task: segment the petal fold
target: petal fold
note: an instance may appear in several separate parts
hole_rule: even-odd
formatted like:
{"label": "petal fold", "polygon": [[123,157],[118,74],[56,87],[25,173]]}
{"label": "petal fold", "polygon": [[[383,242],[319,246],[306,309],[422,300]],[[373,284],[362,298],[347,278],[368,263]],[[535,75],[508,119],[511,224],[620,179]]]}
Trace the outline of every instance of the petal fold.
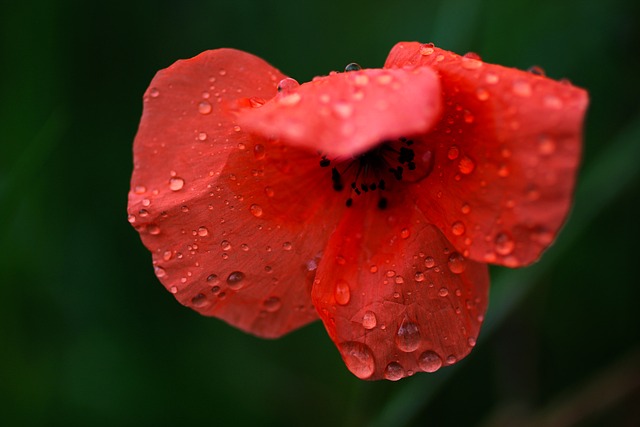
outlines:
{"label": "petal fold", "polygon": [[460,253],[475,260],[514,267],[526,265],[537,260],[543,250],[551,244],[564,221],[570,208],[581,151],[583,121],[588,101],[587,92],[566,82],[558,82],[537,74],[485,63],[473,55],[461,56],[427,45],[416,43],[400,43],[393,48],[386,62],[385,67],[431,67],[439,73],[443,94],[446,101],[441,121],[428,133],[420,137],[420,143],[428,145],[435,154],[435,168],[429,178],[419,183],[414,190],[417,203],[427,218],[439,227]]}
{"label": "petal fold", "polygon": [[375,210],[375,206],[355,207],[348,212],[331,238],[320,265],[312,293],[312,298],[329,334],[338,348],[349,370],[359,378],[371,380],[380,379],[397,380],[420,371],[433,372],[444,366],[455,363],[467,355],[475,344],[487,305],[488,295],[488,270],[486,265],[464,259],[447,241],[437,228],[427,222],[420,212],[409,204],[397,204],[397,208],[386,211]]}
{"label": "petal fold", "polygon": [[393,70],[371,69],[341,73],[333,73],[328,76],[315,78],[312,82],[299,85],[290,79],[282,82],[279,95],[259,109],[248,109],[240,115],[239,119],[243,127],[264,137],[277,138],[291,145],[309,148],[332,156],[352,156],[366,151],[384,140],[427,131],[439,117],[441,100],[438,76],[429,67],[411,70]]}

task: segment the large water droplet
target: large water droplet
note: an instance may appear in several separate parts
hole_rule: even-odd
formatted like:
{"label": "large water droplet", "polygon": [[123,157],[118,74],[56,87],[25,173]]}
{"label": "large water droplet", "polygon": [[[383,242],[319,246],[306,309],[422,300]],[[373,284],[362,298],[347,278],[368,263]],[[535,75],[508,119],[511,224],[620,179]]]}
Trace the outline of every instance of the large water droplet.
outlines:
{"label": "large water droplet", "polygon": [[281,299],[275,296],[272,296],[263,301],[263,307],[264,305],[266,311],[272,313],[277,311],[281,308],[282,304]]}
{"label": "large water droplet", "polygon": [[164,268],[159,266],[154,266],[154,270],[155,274],[158,278],[162,278],[162,277],[166,276],[166,272]]}
{"label": "large water droplet", "polygon": [[350,288],[348,283],[344,280],[339,280],[336,284],[334,291],[334,295],[336,300],[336,303],[340,305],[345,305],[349,303],[350,299]]}
{"label": "large water droplet", "polygon": [[447,157],[451,160],[455,160],[459,155],[459,148],[456,146],[451,146],[448,151],[447,153]]}
{"label": "large water droplet", "polygon": [[375,362],[373,354],[370,348],[366,345],[362,343],[354,341],[349,341],[340,345],[342,356],[348,369],[360,379],[367,379],[375,372]]}
{"label": "large water droplet", "polygon": [[466,268],[466,264],[465,260],[462,255],[454,251],[449,257],[448,265],[451,272],[455,274],[459,274],[463,272]]}
{"label": "large water droplet", "polygon": [[289,93],[298,89],[300,85],[295,79],[291,78],[286,78],[281,80],[278,84],[277,88],[278,92],[285,93]]}
{"label": "large water droplet", "polygon": [[252,204],[250,207],[250,212],[256,217],[261,217],[263,214],[263,210],[261,206],[256,204]]}
{"label": "large water droplet", "polygon": [[208,235],[208,229],[204,226],[200,226],[202,227],[199,227],[197,232],[199,236],[204,237]]}
{"label": "large water droplet", "polygon": [[235,271],[231,273],[230,273],[226,281],[230,288],[236,290],[237,290],[243,287],[244,285],[245,274],[239,271]]}
{"label": "large water droplet", "polygon": [[377,324],[377,319],[375,313],[371,311],[366,311],[363,316],[363,319],[362,324],[365,329],[369,330],[375,328]]}
{"label": "large water droplet", "polygon": [[420,334],[419,330],[418,325],[412,322],[408,321],[403,321],[398,330],[396,334],[395,341],[397,346],[401,351],[406,352],[410,352],[415,351],[419,347],[420,341]]}
{"label": "large water droplet", "polygon": [[468,174],[472,173],[475,168],[475,164],[472,159],[467,156],[463,156],[460,160],[458,166],[459,169],[462,174]]}
{"label": "large water droplet", "polygon": [[495,251],[500,255],[504,256],[508,255],[512,253],[515,247],[515,243],[510,235],[506,232],[502,232],[497,234],[495,240]]}
{"label": "large water droplet", "polygon": [[205,115],[210,114],[212,110],[212,106],[208,101],[204,100],[205,101],[201,101],[198,105],[198,109],[199,113]]}
{"label": "large water droplet", "polygon": [[196,295],[191,299],[192,306],[197,307],[197,308],[202,307],[209,305],[209,302],[204,294],[200,293]]}
{"label": "large water droplet", "polygon": [[170,190],[174,191],[178,191],[182,189],[183,188],[185,183],[184,179],[183,179],[179,177],[172,177],[169,181],[169,186]]}
{"label": "large water droplet", "polygon": [[425,372],[431,373],[436,371],[442,367],[442,359],[438,354],[433,351],[428,350],[424,352],[419,356],[418,361],[420,368]]}
{"label": "large water droplet", "polygon": [[390,362],[385,369],[384,374],[384,378],[388,380],[395,381],[399,380],[405,376],[405,371],[403,367],[397,362]]}
{"label": "large water droplet", "polygon": [[452,228],[452,233],[456,236],[461,236],[465,231],[465,226],[461,221],[457,221],[453,223]]}

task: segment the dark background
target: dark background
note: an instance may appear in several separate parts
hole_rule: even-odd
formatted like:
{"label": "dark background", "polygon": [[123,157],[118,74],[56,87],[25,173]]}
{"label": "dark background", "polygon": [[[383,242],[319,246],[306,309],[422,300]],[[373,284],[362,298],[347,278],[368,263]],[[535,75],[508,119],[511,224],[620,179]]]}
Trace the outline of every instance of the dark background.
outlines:
{"label": "dark background", "polygon": [[[634,0],[346,1],[76,1],[1,2],[0,21],[0,424],[10,426],[153,426],[206,425],[325,426],[522,425],[636,426],[640,419],[640,293],[637,275],[639,249],[640,91],[640,9]],[[362,382],[349,373],[319,322],[274,341],[260,340],[180,306],[154,277],[149,255],[125,217],[132,161],[131,149],[142,107],[141,96],[156,71],[209,48],[233,47],[253,52],[302,82],[355,61],[366,67],[380,67],[393,44],[402,40],[429,42],[458,53],[477,52],[484,60],[525,69],[538,64],[553,78],[566,78],[590,91],[591,103],[586,123],[585,150],[574,209],[558,240],[537,265],[523,270],[492,269],[492,298],[480,343],[465,361],[434,374],[422,374],[397,382]]]}

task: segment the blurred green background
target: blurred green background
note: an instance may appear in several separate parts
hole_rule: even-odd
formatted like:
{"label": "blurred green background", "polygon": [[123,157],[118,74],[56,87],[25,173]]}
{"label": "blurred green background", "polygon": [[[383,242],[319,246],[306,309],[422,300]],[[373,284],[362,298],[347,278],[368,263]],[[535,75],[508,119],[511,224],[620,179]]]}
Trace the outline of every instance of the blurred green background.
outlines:
{"label": "blurred green background", "polygon": [[[346,1],[125,1],[62,1],[2,2],[0,12],[0,424],[4,426],[166,426],[187,425],[342,426],[521,425],[637,426],[640,422],[640,289],[637,277],[639,230],[640,100],[640,8],[634,0]],[[132,144],[142,107],[142,94],[156,71],[209,48],[234,47],[259,55],[301,82],[356,61],[366,67],[381,67],[390,48],[401,39],[428,42],[461,53],[475,51],[488,61],[525,69],[538,64],[553,78],[566,78],[590,91],[591,104],[586,125],[585,152],[574,210],[558,241],[536,266],[521,270],[494,269],[490,309],[479,345],[465,361],[433,374],[422,374],[397,382],[362,382],[349,373],[319,322],[275,341],[260,340],[180,306],[154,277],[149,254],[126,219],[126,202],[132,163]]]}

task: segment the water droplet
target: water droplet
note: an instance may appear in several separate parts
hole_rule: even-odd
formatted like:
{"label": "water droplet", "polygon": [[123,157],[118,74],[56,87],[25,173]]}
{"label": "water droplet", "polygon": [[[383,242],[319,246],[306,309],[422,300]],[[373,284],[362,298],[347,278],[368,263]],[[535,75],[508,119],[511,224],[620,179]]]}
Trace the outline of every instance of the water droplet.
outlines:
{"label": "water droplet", "polygon": [[173,294],[175,294],[179,291],[178,290],[176,286],[172,286],[169,288],[169,292]]}
{"label": "water droplet", "polygon": [[471,70],[476,70],[482,67],[483,64],[482,61],[472,55],[477,55],[475,54],[471,55],[471,53],[467,53],[469,54],[465,54],[462,60],[461,64],[464,69]]}
{"label": "water droplet", "polygon": [[230,288],[236,290],[237,290],[243,287],[244,285],[245,274],[239,271],[235,271],[231,273],[230,273],[226,281]]}
{"label": "water droplet", "polygon": [[157,98],[160,94],[160,90],[154,87],[155,88],[151,88],[149,94],[152,98]]}
{"label": "water droplet", "polygon": [[178,191],[182,189],[184,186],[185,182],[182,178],[178,177],[172,177],[169,182],[169,186],[170,190],[174,191]]}
{"label": "water droplet", "polygon": [[378,268],[377,265],[371,265],[370,268],[370,272],[372,273],[376,273],[378,272]]}
{"label": "water droplet", "polygon": [[434,49],[434,45],[430,43],[426,44],[424,44],[420,47],[420,51],[419,51],[422,56],[428,56],[433,54],[435,50]]}
{"label": "water droplet", "polygon": [[217,284],[219,281],[219,279],[217,275],[215,274],[210,274],[206,279],[209,283],[210,285]]}
{"label": "water droplet", "polygon": [[409,229],[407,228],[403,228],[400,233],[400,237],[404,239],[407,239],[410,235],[411,234]]}
{"label": "water droplet", "polygon": [[463,272],[466,268],[466,263],[464,258],[459,253],[455,252],[449,256],[448,265],[451,272],[455,274],[459,274]]}
{"label": "water droplet", "polygon": [[154,266],[154,270],[155,274],[158,278],[164,277],[166,274],[166,270],[163,268],[159,266]]}
{"label": "water droplet", "polygon": [[212,110],[212,106],[208,101],[204,100],[205,101],[201,101],[198,105],[198,112],[204,115],[210,114]]}
{"label": "water droplet", "polygon": [[457,146],[451,146],[448,151],[447,153],[447,157],[451,160],[458,158],[459,154],[459,150]]}
{"label": "water droplet", "polygon": [[442,366],[442,360],[438,354],[433,351],[429,350],[424,352],[420,355],[418,359],[418,363],[421,369],[425,372],[432,373],[438,371]]}
{"label": "water droplet", "polygon": [[501,165],[500,165],[497,172],[498,176],[504,178],[509,176],[510,172],[508,167],[504,164],[503,164]]}
{"label": "water droplet", "polygon": [[562,108],[563,107],[563,103],[561,99],[554,95],[546,95],[544,98],[544,103],[545,107],[552,109],[558,110]]}
{"label": "water droplet", "polygon": [[263,307],[264,305],[266,311],[272,313],[277,311],[281,308],[282,304],[281,299],[275,296],[272,296],[263,301]]}
{"label": "water droplet", "polygon": [[295,79],[291,78],[287,78],[283,79],[279,82],[277,87],[277,91],[283,93],[288,93],[294,91],[299,88],[300,85]]}
{"label": "water droplet", "polygon": [[515,243],[511,236],[506,232],[501,232],[496,235],[495,240],[495,250],[498,254],[503,256],[508,255],[512,253],[515,247]]}
{"label": "water droplet", "polygon": [[147,226],[147,232],[152,235],[156,235],[160,234],[161,231],[160,228],[157,224],[150,224],[148,225]]}
{"label": "water droplet", "polygon": [[418,282],[423,282],[425,280],[425,276],[423,272],[416,272],[415,275],[415,281]]}
{"label": "water droplet", "polygon": [[191,299],[192,306],[197,307],[203,307],[210,304],[209,303],[209,302],[204,294],[200,293],[196,295]]}
{"label": "water droplet", "polygon": [[469,337],[467,341],[469,346],[472,347],[474,347],[476,344],[476,339],[472,337]]}
{"label": "water droplet", "polygon": [[477,99],[481,101],[485,101],[489,99],[490,94],[489,93],[486,89],[480,88],[479,87],[476,91],[476,95]]}
{"label": "water droplet", "polygon": [[227,240],[222,240],[220,244],[221,248],[226,251],[230,250],[232,247],[231,243]]}
{"label": "water droplet", "polygon": [[464,234],[465,232],[465,226],[461,221],[457,221],[453,223],[452,228],[452,233],[456,236],[460,236]]}
{"label": "water droplet", "polygon": [[539,138],[538,147],[539,153],[544,156],[550,155],[554,153],[556,149],[555,141],[551,138],[545,135],[544,135]]}
{"label": "water droplet", "polygon": [[336,284],[334,291],[334,296],[337,304],[341,305],[345,305],[349,303],[350,299],[350,288],[347,282],[343,280],[339,280]]}
{"label": "water droplet", "polygon": [[438,294],[439,296],[444,297],[448,296],[449,292],[447,288],[445,287],[443,287],[439,289]]}
{"label": "water droplet", "polygon": [[524,81],[515,81],[512,87],[513,93],[521,97],[530,97],[532,93],[532,89],[530,84],[528,82]]}
{"label": "water droplet", "polygon": [[254,155],[257,160],[261,160],[265,158],[266,154],[265,153],[265,147],[261,144],[256,144],[254,147]]}
{"label": "water droplet", "polygon": [[395,381],[399,380],[405,376],[405,371],[403,367],[397,362],[391,362],[386,366],[384,373],[384,378],[388,380]]}
{"label": "water droplet", "polygon": [[206,227],[202,226],[200,227],[199,227],[197,232],[199,236],[203,237],[208,235],[208,229]]}
{"label": "water droplet", "polygon": [[404,278],[402,276],[398,275],[399,276],[396,276],[394,280],[396,284],[403,284],[404,282]]}
{"label": "water droplet", "polygon": [[404,320],[400,326],[396,334],[395,339],[396,344],[399,349],[404,352],[411,352],[416,350],[419,346],[421,339],[419,329],[417,324]]}
{"label": "water droplet", "polygon": [[461,173],[466,175],[472,173],[475,168],[475,164],[472,159],[467,156],[463,156],[460,160],[458,165],[458,169],[459,169]]}
{"label": "water droplet", "polygon": [[203,141],[205,141],[206,140],[208,135],[207,134],[206,132],[199,132],[198,135],[198,140]]}
{"label": "water droplet", "polygon": [[434,258],[429,256],[430,257],[426,257],[424,263],[426,268],[432,268],[435,266],[435,262]]}
{"label": "water droplet", "polygon": [[365,329],[370,330],[376,327],[377,323],[377,319],[375,313],[371,311],[366,311],[363,316],[363,319],[362,324]]}
{"label": "water droplet", "polygon": [[499,81],[499,77],[496,75],[492,73],[488,73],[485,77],[485,81],[489,84],[497,84]]}
{"label": "water droplet", "polygon": [[353,111],[353,107],[351,104],[344,102],[336,102],[332,107],[335,114],[340,118],[344,119],[348,119],[352,115]]}
{"label": "water droplet", "polygon": [[136,219],[135,215],[131,214],[130,213],[127,217],[128,222],[133,223],[131,224],[135,223]]}
{"label": "water droplet", "polygon": [[287,241],[288,242],[284,242],[282,246],[285,251],[290,251],[292,248],[292,243]]}
{"label": "water droplet", "polygon": [[373,354],[369,347],[362,343],[354,341],[348,341],[339,346],[342,353],[342,356],[348,369],[360,379],[365,379],[370,377],[375,371],[375,362]]}
{"label": "water droplet", "polygon": [[446,360],[447,364],[451,365],[456,363],[457,361],[457,360],[456,356],[452,355],[449,355]]}
{"label": "water droplet", "polygon": [[345,68],[344,72],[360,71],[362,68],[359,64],[355,63],[349,63]]}
{"label": "water droplet", "polygon": [[263,215],[263,211],[262,207],[256,204],[252,204],[250,207],[250,212],[256,217],[260,217]]}
{"label": "water droplet", "polygon": [[469,213],[471,209],[469,205],[470,204],[464,203],[461,208],[461,212],[464,214],[468,214]]}

